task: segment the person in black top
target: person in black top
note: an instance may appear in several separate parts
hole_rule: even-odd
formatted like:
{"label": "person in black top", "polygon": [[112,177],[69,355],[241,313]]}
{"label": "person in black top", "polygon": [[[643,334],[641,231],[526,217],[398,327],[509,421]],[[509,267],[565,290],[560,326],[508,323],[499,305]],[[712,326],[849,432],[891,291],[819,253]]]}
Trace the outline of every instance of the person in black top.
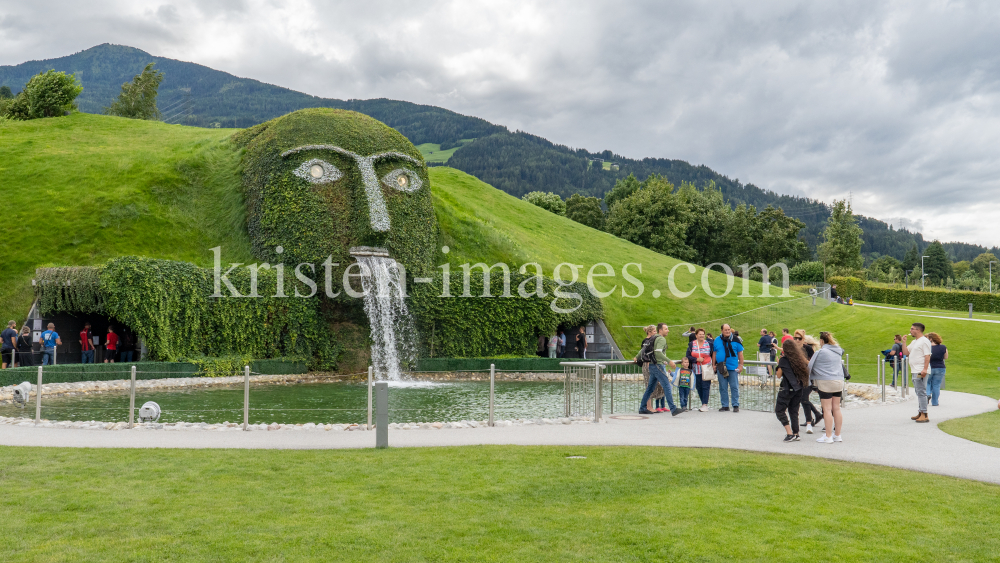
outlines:
{"label": "person in black top", "polygon": [[778,363],[776,374],[780,379],[780,389],[777,399],[775,411],[777,417],[786,430],[785,442],[799,441],[798,411],[802,395],[802,388],[808,385],[808,362],[800,345],[793,340],[786,340],[782,347],[783,354]]}
{"label": "person in black top", "polygon": [[17,356],[18,364],[22,367],[32,367],[35,365],[33,359],[33,347],[31,339],[31,332],[28,326],[25,325],[22,329],[20,335],[17,339]]}
{"label": "person in black top", "polygon": [[930,361],[929,365],[930,371],[928,379],[928,393],[931,397],[931,406],[939,406],[939,398],[941,389],[945,375],[945,361],[948,357],[948,351],[941,338],[937,333],[931,332],[926,335],[932,343]]}
{"label": "person in black top", "polygon": [[17,331],[15,329],[17,321],[11,320],[6,328],[0,334],[0,339],[2,339],[2,346],[0,346],[2,350],[2,370],[11,367],[16,367],[14,364],[14,352],[16,348]]}
{"label": "person in black top", "polygon": [[587,359],[586,358],[587,339],[584,327],[580,327],[579,332],[576,337],[576,350],[579,358]]}
{"label": "person in black top", "polygon": [[682,336],[687,336],[689,339],[689,343],[692,342],[697,339],[696,330],[697,329],[694,326],[690,327],[689,331],[682,334]]}

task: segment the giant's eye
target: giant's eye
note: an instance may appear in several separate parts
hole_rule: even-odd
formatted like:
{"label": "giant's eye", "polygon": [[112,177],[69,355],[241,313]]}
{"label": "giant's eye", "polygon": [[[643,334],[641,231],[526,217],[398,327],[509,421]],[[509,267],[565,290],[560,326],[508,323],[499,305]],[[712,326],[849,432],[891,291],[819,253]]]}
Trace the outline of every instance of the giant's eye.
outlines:
{"label": "giant's eye", "polygon": [[297,176],[315,184],[333,182],[343,177],[342,172],[335,166],[325,161],[318,159],[313,159],[303,163],[292,172]]}
{"label": "giant's eye", "polygon": [[407,169],[400,168],[394,170],[387,174],[382,178],[382,182],[387,186],[405,192],[413,192],[419,189],[422,185],[422,181],[416,173]]}

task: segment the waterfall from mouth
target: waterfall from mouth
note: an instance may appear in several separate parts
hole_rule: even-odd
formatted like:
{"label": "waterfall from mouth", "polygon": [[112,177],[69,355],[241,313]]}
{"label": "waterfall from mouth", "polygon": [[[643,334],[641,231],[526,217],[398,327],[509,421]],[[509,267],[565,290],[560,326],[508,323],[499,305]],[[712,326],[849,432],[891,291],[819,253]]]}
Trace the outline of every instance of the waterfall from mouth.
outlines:
{"label": "waterfall from mouth", "polygon": [[371,361],[376,378],[397,381],[402,379],[401,362],[412,367],[415,361],[415,326],[405,302],[405,269],[387,254],[384,248],[357,247],[349,250],[360,265],[360,276],[364,298],[364,309],[370,323],[372,344]]}

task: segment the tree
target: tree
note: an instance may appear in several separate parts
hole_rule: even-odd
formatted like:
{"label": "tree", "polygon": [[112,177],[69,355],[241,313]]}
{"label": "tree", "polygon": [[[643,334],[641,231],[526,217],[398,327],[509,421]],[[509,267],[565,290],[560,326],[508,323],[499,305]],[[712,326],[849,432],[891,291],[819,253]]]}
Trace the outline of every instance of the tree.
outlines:
{"label": "tree", "polygon": [[880,272],[887,273],[892,269],[902,269],[902,263],[898,260],[890,256],[881,256],[873,262],[869,267],[870,270],[875,270]]}
{"label": "tree", "polygon": [[673,193],[673,185],[661,177],[655,177],[648,180],[642,188],[626,198],[613,204],[607,217],[606,224],[607,232],[654,251],[683,260],[693,260],[697,254],[686,242],[686,232],[691,219],[691,212],[680,196]]}
{"label": "tree", "polygon": [[995,262],[992,266],[992,271],[995,275],[1000,267],[1000,260],[992,253],[986,252],[978,255],[972,262],[970,268],[974,270],[979,277],[988,279],[991,271],[989,264],[991,262]]}
{"label": "tree", "polygon": [[0,87],[0,99],[10,99],[14,97],[12,92],[9,86],[4,85]]}
{"label": "tree", "polygon": [[967,272],[971,269],[971,265],[969,261],[964,260],[953,263],[953,272],[956,280],[960,280],[965,274]]}
{"label": "tree", "polygon": [[983,283],[981,279],[976,274],[972,269],[965,271],[961,276],[957,276],[957,284],[961,289],[972,290],[977,290],[981,287],[986,287],[989,283]]}
{"label": "tree", "polygon": [[605,194],[604,201],[609,211],[616,203],[627,198],[640,190],[643,187],[631,172],[626,178],[618,180],[612,189]]}
{"label": "tree", "polygon": [[83,90],[75,75],[67,75],[63,72],[49,71],[38,74],[31,78],[24,88],[5,109],[6,116],[12,119],[25,120],[58,116],[75,108],[74,100]]}
{"label": "tree", "polygon": [[824,232],[824,241],[820,246],[820,254],[828,269],[838,273],[852,273],[861,269],[864,262],[860,252],[862,244],[862,230],[858,225],[852,211],[851,205],[844,200],[835,200],[831,210],[831,214]]}
{"label": "tree", "polygon": [[566,212],[566,204],[559,195],[551,192],[546,193],[538,191],[534,191],[524,195],[521,199],[558,215],[564,216]]}
{"label": "tree", "polygon": [[792,267],[789,272],[789,280],[793,282],[823,282],[823,266],[822,262],[816,261],[801,262]]}
{"label": "tree", "polygon": [[936,240],[929,245],[924,254],[926,256],[923,266],[927,275],[927,282],[938,285],[944,284],[947,279],[954,277],[952,268],[952,264],[948,257],[947,253],[940,242]]}
{"label": "tree", "polygon": [[683,183],[677,193],[680,198],[687,206],[691,212],[691,219],[685,236],[686,244],[694,250],[696,255],[693,261],[702,266],[714,263],[731,263],[730,251],[725,234],[732,211],[713,181],[709,182],[700,192],[692,183]]}
{"label": "tree", "polygon": [[594,197],[587,197],[577,194],[573,194],[570,198],[565,201],[565,214],[567,218],[598,230],[604,230],[605,218],[601,205],[601,199]]}
{"label": "tree", "polygon": [[104,108],[104,114],[135,119],[152,120],[158,120],[161,115],[156,105],[156,99],[159,86],[163,79],[163,72],[152,69],[155,64],[151,62],[147,64],[141,74],[135,76],[132,82],[122,84],[121,93],[110,105]]}

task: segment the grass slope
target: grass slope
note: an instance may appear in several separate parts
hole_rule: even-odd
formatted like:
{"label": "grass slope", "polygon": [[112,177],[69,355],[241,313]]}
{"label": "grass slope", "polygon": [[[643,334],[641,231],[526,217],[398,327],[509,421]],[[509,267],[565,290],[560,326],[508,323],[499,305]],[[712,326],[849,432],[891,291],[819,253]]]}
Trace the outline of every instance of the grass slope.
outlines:
{"label": "grass slope", "polygon": [[427,143],[417,145],[417,148],[427,163],[439,163],[443,164],[447,162],[455,152],[464,146],[472,142],[475,139],[464,139],[457,141],[461,144],[450,149],[440,150],[441,144]]}
{"label": "grass slope", "polygon": [[841,561],[987,561],[1000,554],[999,486],[883,467],[810,458],[708,449],[490,446],[482,447],[333,451],[48,449],[0,447],[0,533],[0,558],[7,561],[467,561],[805,561],[834,559]]}
{"label": "grass slope", "polygon": [[82,114],[65,117],[10,123],[0,126],[0,184],[3,188],[2,231],[5,249],[0,277],[0,318],[23,320],[32,301],[31,281],[36,267],[47,265],[94,265],[120,255],[141,255],[211,265],[210,247],[223,244],[226,257],[237,261],[250,257],[245,221],[245,209],[239,185],[238,155],[224,141],[233,131],[165,125],[161,123]]}
{"label": "grass slope", "polygon": [[938,425],[940,429],[950,434],[990,446],[1000,448],[1000,410],[974,416],[958,419],[949,420]]}

